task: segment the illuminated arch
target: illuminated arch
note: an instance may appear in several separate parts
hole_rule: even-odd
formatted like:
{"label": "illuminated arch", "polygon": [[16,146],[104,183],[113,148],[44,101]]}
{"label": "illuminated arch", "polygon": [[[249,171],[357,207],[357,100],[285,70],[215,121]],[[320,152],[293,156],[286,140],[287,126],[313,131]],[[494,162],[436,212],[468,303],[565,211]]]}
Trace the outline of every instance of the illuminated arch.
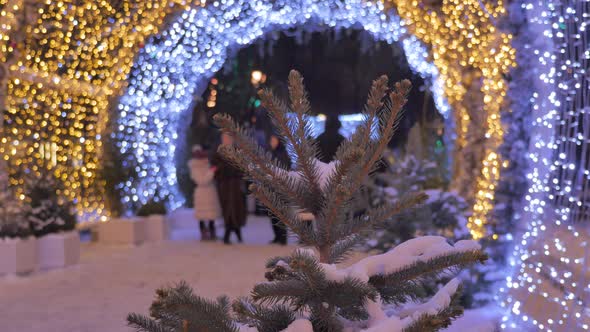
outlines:
{"label": "illuminated arch", "polygon": [[[142,200],[155,192],[155,185],[170,189],[173,202],[177,196],[173,163],[177,124],[191,102],[190,97],[204,87],[205,80],[235,51],[270,31],[296,27],[311,29],[358,27],[371,33],[379,40],[400,42],[413,69],[432,82],[439,110],[448,114],[448,107],[441,107],[446,99],[453,110],[453,119],[456,151],[453,157],[455,165],[464,165],[465,155],[475,159],[475,167],[455,167],[452,187],[461,189],[474,204],[469,226],[475,239],[484,236],[487,216],[493,207],[494,193],[502,163],[497,152],[503,137],[500,115],[507,87],[504,77],[514,62],[514,52],[510,45],[510,36],[496,30],[496,19],[505,12],[503,1],[484,2],[479,0],[290,0],[226,0],[206,1],[164,0],[124,2],[62,0],[29,9],[25,29],[31,30],[23,44],[13,38],[19,21],[15,19],[28,3],[21,0],[0,0],[4,24],[0,29],[0,59],[8,59],[11,64],[7,80],[3,135],[0,150],[10,170],[23,166],[38,170],[43,167],[44,151],[55,154],[56,173],[66,185],[65,196],[77,201],[78,213],[83,219],[106,220],[109,212],[104,209],[104,184],[99,175],[104,140],[102,135],[109,108],[122,87],[128,86],[118,104],[121,122],[116,135],[126,163],[139,166],[139,175],[123,185],[126,198]],[[45,115],[61,126],[64,108],[73,114],[75,125],[68,128],[39,128]],[[483,130],[482,155],[474,158],[470,134]],[[154,145],[166,145],[159,155],[147,158]],[[161,30],[165,30],[144,47],[145,38]],[[164,18],[176,13],[182,11],[170,24],[163,24]],[[13,173],[12,184],[19,186],[23,180]],[[149,132],[139,127],[147,123],[155,125]],[[184,56],[191,58],[182,65],[177,62]],[[89,126],[93,129],[81,131],[79,126]],[[132,80],[125,85],[133,66]],[[463,169],[474,169],[467,175]],[[40,148],[49,142],[48,149]],[[166,108],[166,117],[160,114]]]}
{"label": "illuminated arch", "polygon": [[168,198],[174,208],[184,199],[178,191],[175,164],[175,143],[178,139],[178,129],[185,111],[189,110],[193,95],[201,93],[209,80],[234,52],[272,31],[297,27],[312,31],[333,28],[361,28],[369,32],[377,39],[390,43],[399,42],[404,49],[411,68],[433,83],[433,92],[438,108],[445,118],[449,119],[449,109],[443,96],[442,83],[438,78],[438,68],[428,60],[428,51],[420,41],[409,33],[397,15],[391,11],[384,14],[384,5],[359,0],[337,1],[308,1],[277,1],[273,3],[265,1],[252,1],[221,2],[216,5],[185,11],[155,42],[147,45],[140,53],[132,72],[128,90],[121,98],[119,106],[120,112],[118,139],[121,151],[136,168],[138,176],[129,180],[125,185],[124,203],[136,201],[143,203],[155,195]]}

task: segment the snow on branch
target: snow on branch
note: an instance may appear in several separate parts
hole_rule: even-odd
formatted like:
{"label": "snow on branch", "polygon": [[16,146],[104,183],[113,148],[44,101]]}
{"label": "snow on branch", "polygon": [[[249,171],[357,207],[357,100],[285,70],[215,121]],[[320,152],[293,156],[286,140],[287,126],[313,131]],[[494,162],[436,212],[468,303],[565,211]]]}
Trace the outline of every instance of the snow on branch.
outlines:
{"label": "snow on branch", "polygon": [[[445,327],[449,325],[451,321],[450,317],[460,315],[462,311],[451,314],[444,312],[451,310],[456,311],[452,304],[456,299],[460,283],[458,279],[454,278],[438,291],[429,301],[403,310],[397,315],[393,315],[389,317],[380,316],[380,319],[374,320],[367,329],[362,330],[362,332],[402,332],[432,330],[435,328]],[[380,306],[375,304],[373,309],[380,310]]]}
{"label": "snow on branch", "polygon": [[358,262],[344,269],[338,269],[334,264],[322,264],[328,279],[335,280],[342,280],[347,277],[357,278],[368,283],[370,277],[377,275],[383,275],[392,273],[405,268],[417,262],[423,262],[436,257],[465,252],[480,250],[481,246],[476,241],[470,240],[465,240],[459,241],[454,245],[449,244],[445,238],[440,236],[424,236],[404,242],[386,253],[365,258]]}

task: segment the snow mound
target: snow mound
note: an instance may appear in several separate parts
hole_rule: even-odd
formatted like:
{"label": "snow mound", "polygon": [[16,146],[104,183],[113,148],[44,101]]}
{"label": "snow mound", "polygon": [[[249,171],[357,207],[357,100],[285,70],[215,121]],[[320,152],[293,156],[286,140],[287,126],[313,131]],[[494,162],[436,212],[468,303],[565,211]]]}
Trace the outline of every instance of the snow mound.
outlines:
{"label": "snow mound", "polygon": [[[401,312],[400,316],[393,315],[393,316],[374,320],[367,329],[362,330],[362,332],[394,332],[401,331],[412,324],[417,319],[423,315],[427,314],[432,315],[436,314],[450,304],[451,298],[456,291],[459,285],[459,280],[455,278],[450,281],[433,296],[429,301],[411,308],[406,308]],[[372,305],[377,308],[376,304]],[[368,312],[371,316],[371,311]]]}

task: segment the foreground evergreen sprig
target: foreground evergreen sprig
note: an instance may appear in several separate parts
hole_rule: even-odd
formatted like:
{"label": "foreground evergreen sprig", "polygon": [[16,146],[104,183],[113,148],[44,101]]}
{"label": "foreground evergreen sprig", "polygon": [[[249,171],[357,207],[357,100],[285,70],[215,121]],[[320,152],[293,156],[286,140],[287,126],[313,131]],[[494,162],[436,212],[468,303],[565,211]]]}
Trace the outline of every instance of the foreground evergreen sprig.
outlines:
{"label": "foreground evergreen sprig", "polygon": [[434,331],[445,328],[451,325],[452,320],[459,317],[463,314],[463,309],[459,303],[461,295],[461,289],[458,289],[451,297],[450,303],[447,307],[435,314],[423,314],[410,325],[408,327],[404,328],[402,332],[413,332]]}
{"label": "foreground evergreen sprig", "polygon": [[229,315],[229,300],[225,297],[220,297],[217,301],[213,301],[194,295],[192,289],[184,281],[170,288],[161,288],[156,291],[157,297],[150,307],[150,316],[153,318],[149,318],[136,314],[129,314],[127,318],[130,326],[135,328],[139,331],[148,331],[152,332],[159,331],[208,331],[235,332],[239,331],[234,322]]}
{"label": "foreground evergreen sprig", "polygon": [[[376,326],[385,327],[389,331],[434,331],[449,325],[451,320],[462,313],[462,308],[456,304],[458,281],[453,279],[429,300],[409,311],[406,316],[385,315],[384,304],[403,306],[408,302],[424,300],[424,283],[486,259],[475,242],[465,241],[450,246],[441,236],[413,239],[381,255],[368,257],[346,268],[333,265],[343,261],[364,238],[386,222],[394,222],[400,215],[425,201],[427,196],[422,193],[410,193],[395,202],[384,204],[359,216],[354,214],[354,203],[367,178],[375,169],[400,121],[402,110],[411,87],[407,80],[394,84],[393,89],[389,90],[387,77],[383,76],[374,81],[363,113],[364,119],[354,134],[339,147],[334,163],[324,164],[317,159],[318,152],[307,120],[310,115],[310,107],[300,74],[293,70],[289,76],[290,104],[279,100],[268,90],[261,90],[260,96],[274,124],[295,160],[294,170],[284,168],[254,142],[251,135],[226,115],[217,115],[214,120],[222,131],[234,137],[234,145],[220,148],[220,154],[241,169],[252,183],[249,190],[310,249],[298,249],[289,256],[272,258],[267,263],[266,282],[255,285],[249,297],[235,300],[231,306],[225,297],[214,301],[195,296],[185,282],[171,288],[160,289],[150,311],[150,318],[135,314],[128,315],[129,324],[139,331],[210,331],[273,332],[284,331],[319,332],[340,331],[345,328],[358,331]],[[313,221],[301,217],[303,212],[313,215]]]}

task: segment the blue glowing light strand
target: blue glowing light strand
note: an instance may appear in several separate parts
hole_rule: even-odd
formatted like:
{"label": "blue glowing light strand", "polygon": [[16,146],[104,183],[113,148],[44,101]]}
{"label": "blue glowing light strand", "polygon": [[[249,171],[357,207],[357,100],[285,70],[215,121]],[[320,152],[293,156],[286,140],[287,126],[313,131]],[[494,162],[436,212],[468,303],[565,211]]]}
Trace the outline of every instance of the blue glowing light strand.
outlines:
{"label": "blue glowing light strand", "polygon": [[[512,271],[506,281],[506,287],[499,289],[505,294],[501,305],[507,310],[500,323],[503,329],[518,331],[530,328],[547,331],[577,331],[590,329],[590,316],[586,309],[588,305],[584,290],[590,287],[586,279],[590,236],[587,224],[574,224],[588,200],[588,162],[576,156],[576,150],[567,146],[579,146],[580,151],[588,151],[590,144],[587,138],[579,137],[579,128],[588,131],[588,115],[585,111],[589,100],[587,86],[574,84],[588,79],[587,64],[590,54],[587,48],[587,34],[578,32],[584,31],[588,22],[588,1],[556,1],[526,0],[520,2],[526,10],[531,35],[536,37],[529,43],[515,45],[519,52],[529,52],[536,76],[531,85],[534,91],[531,101],[533,112],[531,127],[531,147],[528,155],[530,168],[527,176],[530,184],[525,200],[523,212],[524,230],[516,238],[515,249],[510,261]],[[587,124],[578,127],[582,118]],[[573,132],[562,128],[576,128]],[[587,174],[577,179],[576,174]],[[578,180],[580,185],[571,186]],[[583,51],[588,55],[584,60]]]}
{"label": "blue glowing light strand", "polygon": [[435,65],[427,61],[428,51],[414,36],[409,35],[400,18],[393,12],[385,14],[382,3],[361,0],[331,1],[320,0],[276,1],[272,4],[267,1],[228,1],[214,1],[205,8],[195,8],[182,13],[170,27],[149,43],[141,50],[131,73],[128,88],[120,100],[119,131],[116,136],[121,153],[126,157],[125,162],[136,170],[138,175],[123,185],[123,202],[130,214],[132,206],[147,202],[152,196],[161,199],[167,197],[171,209],[179,207],[183,200],[176,183],[175,159],[179,122],[191,103],[193,94],[202,92],[208,81],[223,65],[226,59],[243,47],[252,43],[269,32],[303,26],[307,29],[322,30],[330,28],[361,28],[371,33],[375,39],[391,43],[402,40],[402,45],[411,68],[432,83],[432,90],[437,107],[450,125],[449,107],[443,96],[442,82],[438,82],[438,71]]}

